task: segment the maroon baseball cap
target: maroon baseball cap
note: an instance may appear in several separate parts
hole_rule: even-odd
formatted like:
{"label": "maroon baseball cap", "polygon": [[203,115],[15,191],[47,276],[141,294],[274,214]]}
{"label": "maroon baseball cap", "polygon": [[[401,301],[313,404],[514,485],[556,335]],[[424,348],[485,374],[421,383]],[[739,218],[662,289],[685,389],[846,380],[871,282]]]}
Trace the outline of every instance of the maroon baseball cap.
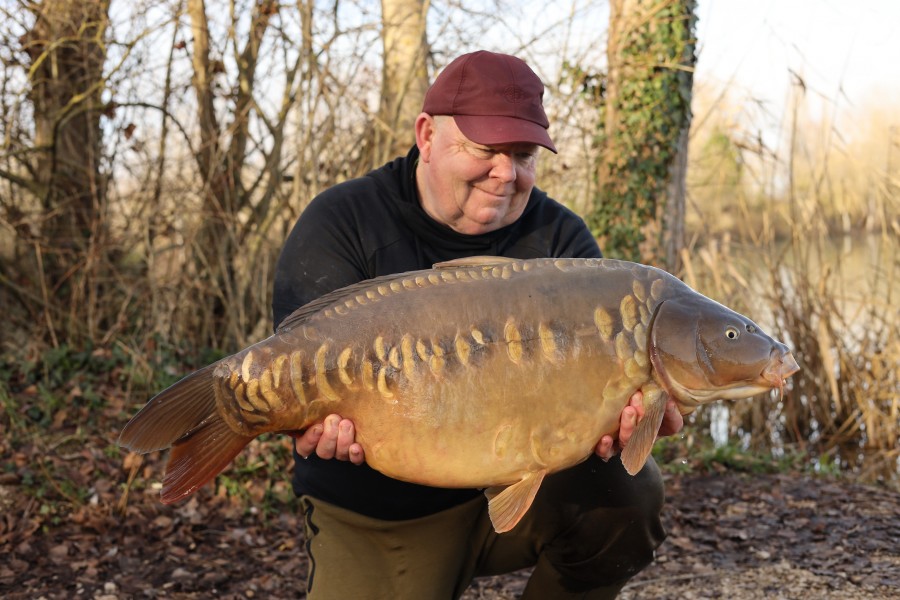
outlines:
{"label": "maroon baseball cap", "polygon": [[485,51],[478,51],[458,57],[444,68],[426,94],[422,111],[430,115],[452,115],[457,125],[466,137],[478,143],[488,145],[523,142],[540,145],[556,153],[556,149],[548,133],[549,122],[542,105],[543,83],[524,61],[513,56]]}

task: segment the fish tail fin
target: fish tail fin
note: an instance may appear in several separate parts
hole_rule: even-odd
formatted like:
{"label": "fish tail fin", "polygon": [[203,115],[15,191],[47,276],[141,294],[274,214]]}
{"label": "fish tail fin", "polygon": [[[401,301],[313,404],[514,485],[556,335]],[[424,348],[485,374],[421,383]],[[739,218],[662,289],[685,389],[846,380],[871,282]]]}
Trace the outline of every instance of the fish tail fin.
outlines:
{"label": "fish tail fin", "polygon": [[200,487],[215,478],[247,445],[254,437],[236,434],[215,412],[186,436],[175,442],[172,448],[167,466],[160,500],[165,504],[171,504],[194,492]]}
{"label": "fish tail fin", "polygon": [[174,502],[188,495],[215,477],[253,438],[235,433],[217,413],[214,371],[217,363],[194,372],[153,397],[126,425],[119,437],[119,445],[135,452],[143,453],[172,448],[163,483],[162,500],[166,504]]}
{"label": "fish tail fin", "polygon": [[118,444],[134,452],[145,453],[169,448],[178,440],[188,435],[212,415],[216,414],[216,401],[213,374],[216,363],[190,374],[153,397],[128,423],[120,434]]}

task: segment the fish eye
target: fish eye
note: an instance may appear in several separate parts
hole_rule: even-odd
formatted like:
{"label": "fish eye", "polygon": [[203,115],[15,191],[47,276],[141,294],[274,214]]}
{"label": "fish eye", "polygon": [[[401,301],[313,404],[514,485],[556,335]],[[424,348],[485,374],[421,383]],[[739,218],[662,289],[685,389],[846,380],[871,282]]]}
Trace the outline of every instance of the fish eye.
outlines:
{"label": "fish eye", "polygon": [[725,331],[725,334],[728,339],[733,340],[737,339],[741,335],[738,329],[732,326],[728,326]]}

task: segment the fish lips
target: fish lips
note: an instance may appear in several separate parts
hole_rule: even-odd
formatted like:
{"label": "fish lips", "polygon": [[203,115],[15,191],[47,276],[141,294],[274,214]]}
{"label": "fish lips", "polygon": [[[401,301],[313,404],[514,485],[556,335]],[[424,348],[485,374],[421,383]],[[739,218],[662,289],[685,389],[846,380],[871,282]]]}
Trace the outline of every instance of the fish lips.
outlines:
{"label": "fish lips", "polygon": [[782,344],[777,344],[777,347],[773,349],[769,362],[759,377],[772,384],[772,387],[781,387],[786,379],[800,370],[800,366],[788,348]]}

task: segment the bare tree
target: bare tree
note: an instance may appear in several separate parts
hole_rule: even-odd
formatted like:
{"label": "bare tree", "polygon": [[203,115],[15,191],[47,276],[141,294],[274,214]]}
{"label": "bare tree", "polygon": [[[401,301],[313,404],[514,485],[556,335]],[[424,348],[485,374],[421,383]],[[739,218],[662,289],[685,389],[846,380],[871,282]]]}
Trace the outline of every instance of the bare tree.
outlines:
{"label": "bare tree", "polygon": [[102,270],[106,264],[104,236],[107,180],[103,167],[101,117],[109,1],[44,0],[20,3],[24,13],[31,14],[30,27],[19,41],[28,61],[28,97],[32,105],[33,135],[30,146],[19,148],[17,166],[0,174],[33,198],[42,213],[32,240],[33,255],[28,258],[32,269],[22,269],[18,275],[29,280],[27,290],[40,290],[39,302],[43,308],[41,320],[54,344],[86,334],[90,336],[97,323],[97,315],[92,311],[102,293]]}
{"label": "bare tree", "polygon": [[429,0],[382,0],[382,28],[381,32],[384,60],[380,109],[375,129],[374,166],[400,154],[405,154],[414,141],[413,123],[421,108],[429,83],[426,62],[429,50],[426,34],[426,25]]}
{"label": "bare tree", "polygon": [[[206,281],[198,287],[208,316],[201,324],[206,332],[205,337],[214,342],[242,340],[245,333],[239,321],[229,316],[243,301],[242,292],[246,289],[240,284],[235,267],[246,232],[239,217],[241,211],[253,212],[250,195],[245,187],[245,172],[251,112],[256,109],[254,97],[259,51],[272,17],[279,11],[276,0],[260,0],[253,5],[249,30],[242,48],[232,39],[237,82],[229,94],[234,107],[225,124],[221,123],[215,107],[216,95],[224,95],[216,82],[216,77],[225,73],[224,57],[213,55],[210,44],[210,29],[204,0],[188,0],[187,7],[193,40],[192,50],[193,88],[196,95],[200,142],[196,157],[200,176],[204,184],[202,218],[194,246],[195,255],[198,260],[197,276]],[[232,12],[232,24],[239,16]]]}

